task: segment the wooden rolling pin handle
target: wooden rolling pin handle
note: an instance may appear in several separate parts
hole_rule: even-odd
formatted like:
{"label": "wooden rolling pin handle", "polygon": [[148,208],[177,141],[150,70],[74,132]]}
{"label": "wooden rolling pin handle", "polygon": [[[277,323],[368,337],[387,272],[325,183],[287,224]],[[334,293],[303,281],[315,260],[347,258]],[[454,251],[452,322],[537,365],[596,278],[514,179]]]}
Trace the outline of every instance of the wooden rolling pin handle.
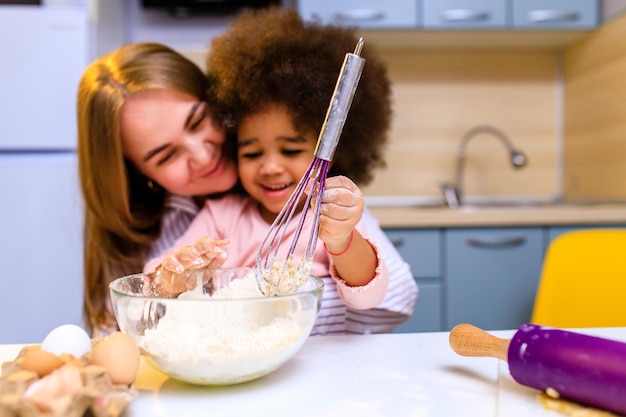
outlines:
{"label": "wooden rolling pin handle", "polygon": [[449,342],[452,349],[458,354],[463,356],[480,357],[494,357],[506,361],[508,360],[508,353],[510,340],[501,338],[494,336],[479,328],[469,324],[459,324],[452,329],[449,336]]}

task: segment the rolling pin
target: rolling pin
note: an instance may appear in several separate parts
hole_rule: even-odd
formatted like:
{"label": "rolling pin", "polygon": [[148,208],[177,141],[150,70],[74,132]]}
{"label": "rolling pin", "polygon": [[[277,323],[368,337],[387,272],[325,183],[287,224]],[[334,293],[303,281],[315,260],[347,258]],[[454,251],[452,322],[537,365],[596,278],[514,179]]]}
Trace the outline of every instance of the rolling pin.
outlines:
{"label": "rolling pin", "polygon": [[519,384],[543,391],[551,397],[568,399],[586,405],[626,415],[626,343],[581,334],[532,324],[524,324],[518,329],[510,340],[497,337],[469,324],[459,324],[451,330],[449,338],[450,345],[455,352],[463,356],[479,356],[496,357],[508,363],[511,376]]}

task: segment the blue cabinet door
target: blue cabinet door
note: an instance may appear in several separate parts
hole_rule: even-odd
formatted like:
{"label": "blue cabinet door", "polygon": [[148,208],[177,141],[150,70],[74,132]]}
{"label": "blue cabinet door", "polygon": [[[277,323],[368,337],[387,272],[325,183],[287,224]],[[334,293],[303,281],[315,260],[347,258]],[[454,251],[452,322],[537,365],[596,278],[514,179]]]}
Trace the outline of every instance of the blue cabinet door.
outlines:
{"label": "blue cabinet door", "polygon": [[409,319],[394,330],[394,333],[431,332],[443,331],[443,317],[442,288],[440,282],[436,281],[418,281],[419,291],[419,295],[415,305],[413,314]]}
{"label": "blue cabinet door", "polygon": [[423,27],[426,29],[482,29],[506,29],[507,2],[504,0],[424,0],[422,3]]}
{"label": "blue cabinet door", "polygon": [[598,25],[600,12],[600,5],[598,1],[586,0],[512,0],[511,11],[514,29],[590,29],[594,28]]}
{"label": "blue cabinet door", "polygon": [[308,0],[299,0],[297,6],[299,12],[305,20],[320,19],[325,23],[330,23],[348,26],[354,26],[364,29],[418,29],[419,13],[417,0],[388,0],[384,1],[374,0],[352,0],[330,1]]}
{"label": "blue cabinet door", "polygon": [[450,329],[460,323],[469,323],[488,330],[516,328],[530,319],[542,264],[544,243],[542,227],[522,227],[520,228],[484,228],[450,229],[446,231],[444,237],[446,250],[445,269],[445,318],[446,328]]}
{"label": "blue cabinet door", "polygon": [[441,237],[442,231],[438,229],[385,229],[385,233],[403,258],[411,267],[412,272],[416,279],[439,279],[442,274],[442,241]]}
{"label": "blue cabinet door", "polygon": [[412,272],[418,284],[419,293],[412,317],[408,321],[397,327],[393,332],[398,333],[432,331],[443,331],[443,295],[441,283],[442,266],[442,231],[438,229],[388,229],[384,231],[406,262],[410,264]]}

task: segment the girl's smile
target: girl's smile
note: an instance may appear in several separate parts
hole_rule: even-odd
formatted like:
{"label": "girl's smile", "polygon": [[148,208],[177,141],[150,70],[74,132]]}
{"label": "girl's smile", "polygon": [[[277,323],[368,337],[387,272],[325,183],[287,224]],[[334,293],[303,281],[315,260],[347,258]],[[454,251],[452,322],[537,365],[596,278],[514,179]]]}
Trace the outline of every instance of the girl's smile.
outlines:
{"label": "girl's smile", "polygon": [[271,105],[259,113],[247,117],[240,122],[238,130],[238,165],[240,181],[250,196],[260,203],[260,212],[263,218],[269,223],[273,221],[293,192],[313,160],[316,138],[314,134],[297,132],[285,107],[278,105]]}

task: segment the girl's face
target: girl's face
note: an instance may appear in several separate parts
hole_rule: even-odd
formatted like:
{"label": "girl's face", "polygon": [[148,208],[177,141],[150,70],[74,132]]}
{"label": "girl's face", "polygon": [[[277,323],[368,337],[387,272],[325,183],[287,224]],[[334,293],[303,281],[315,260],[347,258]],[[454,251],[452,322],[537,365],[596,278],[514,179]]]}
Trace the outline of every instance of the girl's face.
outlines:
{"label": "girl's face", "polygon": [[170,192],[188,196],[197,196],[211,194],[228,190],[236,183],[237,175],[235,163],[221,152],[226,137],[223,128],[212,119],[207,108],[207,104],[194,97],[173,91],[156,89],[139,92],[127,99],[120,112],[120,130],[123,152],[142,173]]}
{"label": "girl's face", "polygon": [[313,134],[303,135],[297,132],[292,123],[290,115],[283,106],[272,106],[261,113],[249,116],[242,120],[238,128],[238,161],[239,177],[243,186],[250,195],[260,203],[260,211],[262,216],[268,223],[272,222],[283,207],[308,169],[313,159],[317,137]]}

